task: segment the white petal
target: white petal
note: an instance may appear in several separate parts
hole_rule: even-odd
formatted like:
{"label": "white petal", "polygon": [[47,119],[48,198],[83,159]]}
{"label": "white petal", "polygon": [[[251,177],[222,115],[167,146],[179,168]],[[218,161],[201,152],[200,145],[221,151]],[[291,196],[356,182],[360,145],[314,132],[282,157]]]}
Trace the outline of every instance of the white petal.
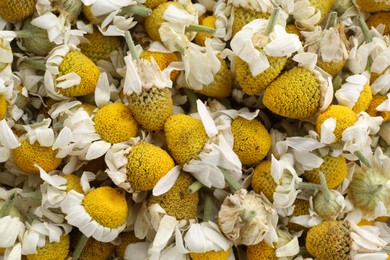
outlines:
{"label": "white petal", "polygon": [[313,53],[305,52],[301,53],[299,53],[294,56],[293,59],[295,61],[299,63],[299,65],[311,71],[313,71],[317,62],[317,54]]}
{"label": "white petal", "polygon": [[175,218],[171,216],[167,215],[164,215],[159,224],[158,230],[156,236],[155,236],[151,247],[148,252],[151,256],[150,259],[159,259],[159,255],[162,249],[164,249],[173,233],[177,222]]}
{"label": "white petal", "polygon": [[109,149],[111,146],[111,144],[104,141],[96,141],[98,142],[93,142],[90,146],[86,155],[86,159],[88,160],[92,160],[100,157],[106,153]]}
{"label": "white petal", "polygon": [[21,247],[21,243],[18,243],[10,249],[7,249],[4,255],[5,257],[5,259],[20,260],[22,256]]}
{"label": "white petal", "polygon": [[334,118],[328,118],[322,123],[321,128],[321,139],[320,141],[325,144],[330,144],[336,142],[337,140],[336,136],[334,135],[334,131],[336,127],[336,119]]}
{"label": "white petal", "polygon": [[107,75],[106,73],[101,73],[98,80],[95,91],[95,96],[94,94],[95,100],[95,102],[98,107],[102,107],[108,104],[110,100],[110,86]]}
{"label": "white petal", "polygon": [[72,132],[70,128],[66,126],[59,132],[58,136],[52,147],[53,150],[66,148],[65,147],[71,142],[74,142],[74,140]]}
{"label": "white petal", "polygon": [[299,253],[300,247],[299,248],[298,238],[296,237],[294,237],[290,242],[285,245],[281,247],[277,248],[276,253],[276,257],[286,257],[293,256]]}
{"label": "white petal", "polygon": [[132,243],[127,246],[124,255],[124,259],[127,260],[144,260],[148,258],[148,250],[151,244],[150,242],[138,242],[136,243]]}
{"label": "white petal", "polygon": [[10,216],[6,216],[0,219],[0,247],[5,248],[13,246],[19,234],[19,232],[22,227],[23,223],[19,221],[19,218],[14,218]]}
{"label": "white petal", "polygon": [[197,107],[199,115],[200,116],[205,129],[207,133],[207,134],[210,138],[218,134],[218,131],[215,124],[208,111],[206,107],[201,100],[197,100]]}
{"label": "white petal", "polygon": [[57,78],[56,79],[57,82],[56,87],[64,89],[66,89],[76,85],[80,84],[81,80],[81,78],[77,73],[73,72],[69,73]]}
{"label": "white petal", "polygon": [[170,190],[175,183],[181,171],[181,167],[179,166],[175,166],[164,176],[158,181],[153,189],[153,196],[159,196],[165,193]]}
{"label": "white petal", "polygon": [[11,129],[8,125],[6,121],[4,119],[0,121],[0,139],[1,143],[3,143],[5,147],[12,149],[13,149],[17,147],[21,145],[20,144],[17,139],[15,135]]}

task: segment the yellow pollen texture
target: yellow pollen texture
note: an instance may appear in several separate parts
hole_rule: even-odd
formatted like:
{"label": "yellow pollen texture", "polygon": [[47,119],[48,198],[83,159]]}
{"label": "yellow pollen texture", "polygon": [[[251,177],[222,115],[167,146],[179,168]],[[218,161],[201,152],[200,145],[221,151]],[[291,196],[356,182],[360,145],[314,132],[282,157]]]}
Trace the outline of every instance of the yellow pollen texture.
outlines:
{"label": "yellow pollen texture", "polygon": [[53,151],[51,147],[45,147],[41,146],[38,142],[34,142],[32,145],[26,140],[22,141],[20,146],[12,150],[14,160],[17,166],[23,170],[28,173],[37,174],[39,173],[39,169],[34,166],[34,164],[37,164],[43,169],[47,172],[54,170],[61,164],[63,158],[56,158],[57,150]]}
{"label": "yellow pollen texture", "polygon": [[220,250],[222,251],[209,251],[205,253],[195,253],[191,252],[190,255],[191,259],[194,260],[225,260],[229,258],[230,252],[229,250],[225,251],[224,251]]}
{"label": "yellow pollen texture", "polygon": [[0,120],[3,120],[5,118],[7,111],[7,102],[4,96],[5,95],[0,95]]}
{"label": "yellow pollen texture", "polygon": [[84,193],[83,191],[80,183],[81,179],[79,176],[72,174],[68,174],[61,177],[64,177],[67,181],[66,188],[66,192],[70,192],[68,191],[73,190],[82,194]]}
{"label": "yellow pollen texture", "polygon": [[93,190],[88,193],[83,200],[83,204],[86,211],[91,217],[94,220],[100,224],[105,227],[112,228],[116,228],[124,224],[126,220],[128,212],[128,208],[125,197],[117,191],[110,187],[106,186],[104,187],[100,187]]}
{"label": "yellow pollen texture", "polygon": [[253,173],[251,181],[251,185],[254,191],[259,194],[262,192],[267,198],[269,200],[273,203],[273,193],[275,192],[277,185],[274,180],[270,173],[271,167],[271,161],[266,160],[268,161],[263,161],[257,165]]}
{"label": "yellow pollen texture", "polygon": [[63,260],[67,257],[69,253],[70,241],[69,235],[64,235],[60,238],[60,242],[46,242],[45,246],[38,249],[36,254],[26,255],[27,259],[30,260]]}
{"label": "yellow pollen texture", "polygon": [[116,143],[125,141],[132,137],[136,137],[138,129],[138,125],[133,116],[129,107],[121,103],[113,103],[115,104],[110,104],[98,110],[95,115],[94,120],[96,132],[101,135],[104,140],[111,143]]}
{"label": "yellow pollen texture", "polygon": [[267,245],[264,240],[259,243],[254,245],[251,245],[247,247],[247,256],[248,260],[261,260],[259,259],[266,260],[277,260],[275,249]]}

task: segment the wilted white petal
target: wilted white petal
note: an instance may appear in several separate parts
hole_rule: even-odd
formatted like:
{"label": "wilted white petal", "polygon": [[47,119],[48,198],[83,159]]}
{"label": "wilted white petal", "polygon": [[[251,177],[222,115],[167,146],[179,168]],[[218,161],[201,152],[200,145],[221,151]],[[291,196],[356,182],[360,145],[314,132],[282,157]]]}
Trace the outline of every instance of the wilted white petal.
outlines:
{"label": "wilted white petal", "polygon": [[181,167],[179,166],[175,166],[165,175],[158,181],[153,189],[153,196],[159,196],[165,193],[170,190],[175,183],[181,171]]}
{"label": "wilted white petal", "polygon": [[106,153],[109,149],[111,146],[111,144],[107,142],[102,140],[103,141],[97,141],[92,143],[89,148],[86,155],[86,159],[88,160],[92,160],[100,157]]}

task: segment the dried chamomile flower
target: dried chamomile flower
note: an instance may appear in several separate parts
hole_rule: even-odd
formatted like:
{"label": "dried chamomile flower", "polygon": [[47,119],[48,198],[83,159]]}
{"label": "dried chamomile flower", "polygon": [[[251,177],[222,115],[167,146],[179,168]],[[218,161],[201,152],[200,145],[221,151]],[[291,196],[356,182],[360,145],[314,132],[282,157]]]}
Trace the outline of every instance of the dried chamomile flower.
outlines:
{"label": "dried chamomile flower", "polygon": [[311,71],[302,67],[295,67],[290,70],[282,74],[267,87],[264,93],[262,101],[267,108],[276,114],[290,118],[303,119],[311,117],[323,107],[327,105],[326,99],[327,93],[332,86],[329,83],[318,71]]}
{"label": "dried chamomile flower", "polygon": [[379,94],[375,94],[377,95],[372,96],[372,99],[366,111],[371,117],[381,116],[382,117],[384,122],[388,121],[390,118],[390,111],[381,107],[384,102],[388,102],[389,98],[387,96]]}
{"label": "dried chamomile flower", "polygon": [[134,232],[132,231],[128,231],[130,232],[123,232],[119,234],[120,244],[115,246],[115,252],[116,256],[123,259],[125,255],[126,248],[127,248],[129,244],[138,243],[136,242],[141,242],[142,240],[136,237]]}
{"label": "dried chamomile flower", "polygon": [[[161,47],[158,49],[162,49],[158,51],[156,48],[156,50],[152,49],[145,50],[141,53],[140,58],[152,62],[151,58],[153,57],[153,58],[159,67],[161,71],[165,70],[172,62],[178,62],[179,60],[177,56],[174,52],[171,52],[164,47],[163,49]],[[172,70],[170,74],[170,78],[172,82],[175,82],[177,78],[179,75],[179,71],[175,70]]]}
{"label": "dried chamomile flower", "polygon": [[294,18],[297,25],[301,30],[310,30],[314,29],[314,26],[320,23],[329,13],[335,1],[336,0],[327,0],[323,1],[315,0],[299,0],[294,2],[294,8],[292,13],[291,13]]}
{"label": "dried chamomile flower", "polygon": [[133,137],[137,136],[138,129],[138,125],[133,116],[129,107],[124,104],[120,103],[114,103],[104,106],[97,110],[93,119],[94,124],[96,131],[102,138],[105,141],[113,144],[125,141]]}
{"label": "dried chamomile flower", "polygon": [[338,72],[342,70],[347,60],[348,56],[348,42],[345,35],[343,25],[339,23],[333,26],[335,19],[336,13],[332,13],[328,20],[328,28],[322,29],[321,26],[316,26],[313,32],[306,32],[302,31],[301,35],[302,34],[305,38],[304,48],[309,52],[316,53],[318,56],[317,66],[321,68],[328,73],[334,77]]}
{"label": "dried chamomile flower", "polygon": [[100,60],[108,60],[111,53],[119,48],[121,44],[119,37],[115,36],[104,36],[95,26],[92,33],[87,33],[84,37],[89,41],[84,43],[79,44],[78,47],[83,54],[85,55],[95,63]]}
{"label": "dried chamomile flower", "polygon": [[385,10],[390,8],[390,2],[387,0],[356,0],[356,4],[360,9],[361,11],[368,12],[377,12]]}
{"label": "dried chamomile flower", "polygon": [[70,249],[70,240],[69,235],[62,235],[59,242],[53,242],[47,243],[42,247],[38,248],[37,253],[35,254],[30,254],[26,255],[27,259],[30,260],[37,260],[42,259],[53,260],[57,259],[62,260],[66,259],[69,253]]}
{"label": "dried chamomile flower", "polygon": [[335,96],[339,104],[348,107],[358,114],[359,113],[367,110],[372,100],[372,91],[369,82],[368,78],[363,75],[354,75],[347,77],[346,82],[341,87],[341,88],[336,91]]}
{"label": "dried chamomile flower", "polygon": [[109,242],[102,242],[97,240],[92,237],[88,239],[88,241],[84,247],[78,259],[83,260],[93,259],[100,260],[105,260],[110,257],[114,249],[115,245]]}
{"label": "dried chamomile flower", "polygon": [[199,196],[198,192],[189,193],[189,186],[195,181],[193,177],[189,174],[182,171],[176,180],[174,185],[165,193],[159,196],[150,196],[148,199],[148,204],[151,205],[156,203],[160,205],[166,212],[168,214],[174,217],[179,220],[184,219],[197,219],[197,208],[199,200]]}
{"label": "dried chamomile flower", "polygon": [[259,194],[262,193],[266,196],[269,201],[273,202],[273,193],[275,192],[277,185],[274,180],[270,172],[271,170],[271,161],[267,160],[264,160],[257,165],[253,172],[252,178],[251,181],[251,186],[255,192]]}
{"label": "dried chamomile flower", "polygon": [[330,105],[328,108],[320,113],[317,119],[316,128],[318,135],[325,135],[331,133],[333,133],[335,137],[335,141],[340,140],[344,131],[345,130],[353,125],[357,122],[358,118],[355,112],[349,108],[345,106],[339,105]]}
{"label": "dried chamomile flower", "polygon": [[383,33],[385,35],[389,35],[390,31],[390,16],[388,12],[384,11],[380,11],[375,13],[366,20],[366,21],[368,28],[374,27],[378,28],[377,27],[381,24],[385,26]]}
{"label": "dried chamomile flower", "polygon": [[37,0],[22,0],[18,1],[6,0],[1,0],[0,3],[0,17],[10,22],[17,22],[22,20],[33,14]]}
{"label": "dried chamomile flower", "polygon": [[252,95],[257,94],[268,86],[274,79],[278,77],[285,65],[289,56],[301,47],[301,43],[298,36],[294,34],[290,34],[285,31],[285,25],[276,24],[279,12],[277,8],[269,20],[263,19],[257,19],[244,26],[233,38],[230,44],[233,52],[236,54],[236,67],[237,81],[246,93]]}
{"label": "dried chamomile flower", "polygon": [[330,155],[327,155],[322,158],[323,162],[320,167],[305,172],[303,175],[308,181],[313,183],[320,184],[319,172],[323,173],[326,179],[327,185],[331,190],[336,187],[344,181],[348,174],[347,163],[344,157],[341,155],[334,157]]}
{"label": "dried chamomile flower", "polygon": [[140,59],[135,46],[134,45],[130,33],[126,32],[125,34],[129,49],[132,54],[125,57],[126,69],[126,73],[123,92],[128,98],[130,108],[137,122],[144,128],[151,131],[160,130],[163,128],[166,121],[172,114],[172,109],[173,103],[170,89],[172,85],[168,71],[161,71],[155,60],[153,58],[151,61]]}
{"label": "dried chamomile flower", "polygon": [[265,242],[264,240],[257,244],[248,246],[247,249],[247,254],[248,260],[265,259],[293,259],[294,256],[299,253],[299,248],[298,237],[292,235],[286,231],[279,228],[276,231],[278,236],[278,240],[276,244],[275,242],[272,247]]}
{"label": "dried chamomile flower", "polygon": [[271,138],[266,128],[258,121],[256,119],[250,120],[245,119],[241,117],[237,117],[237,118],[233,120],[231,124],[231,128],[234,140],[233,150],[238,156],[243,164],[254,164],[260,162],[267,154],[271,146]]}
{"label": "dried chamomile flower", "polygon": [[201,120],[195,118],[188,115],[181,114],[172,115],[166,122],[164,129],[167,141],[167,146],[170,153],[176,162],[181,165],[188,163],[191,159],[195,159],[202,150],[207,140],[207,135]]}
{"label": "dried chamomile flower", "polygon": [[20,146],[12,150],[12,155],[15,162],[18,167],[24,171],[28,173],[35,174],[39,174],[39,169],[35,166],[37,165],[41,167],[47,172],[54,170],[61,164],[63,158],[57,158],[56,156],[59,150],[53,150],[51,146],[42,146],[38,141],[31,143],[26,139],[22,141]]}
{"label": "dried chamomile flower", "polygon": [[88,95],[94,92],[100,75],[100,72],[97,66],[86,56],[73,46],[67,45],[62,45],[64,46],[57,47],[52,51],[46,62],[46,67],[45,80],[48,92],[56,98],[73,97]]}
{"label": "dried chamomile flower", "polygon": [[160,179],[166,175],[175,165],[174,161],[168,153],[164,150],[159,147],[149,143],[145,142],[140,142],[134,146],[128,155],[127,173],[129,182],[134,189],[142,191],[152,190]]}
{"label": "dried chamomile flower", "polygon": [[227,197],[221,206],[218,216],[218,222],[222,232],[227,237],[236,245],[253,245],[258,243],[264,239],[272,244],[276,239],[276,232],[275,230],[278,216],[274,207],[265,197],[255,193],[253,191],[248,193],[246,189],[241,189],[234,194]]}
{"label": "dried chamomile flower", "polygon": [[[358,257],[360,253],[365,253],[365,257],[370,257],[370,253],[375,257],[381,250],[386,243],[386,242],[379,238],[378,235],[359,227],[352,222],[344,221],[325,221],[309,230],[306,239],[306,247],[310,254],[319,260],[326,259],[350,259],[354,257]],[[387,255],[384,252],[383,255]]]}
{"label": "dried chamomile flower", "polygon": [[128,206],[125,197],[115,189],[107,186],[103,186],[89,191],[84,195],[72,190],[68,193],[66,198],[61,205],[61,210],[66,214],[66,218],[69,224],[79,228],[81,232],[89,237],[91,236],[97,240],[103,242],[110,242],[114,240],[125,227],[128,213]]}

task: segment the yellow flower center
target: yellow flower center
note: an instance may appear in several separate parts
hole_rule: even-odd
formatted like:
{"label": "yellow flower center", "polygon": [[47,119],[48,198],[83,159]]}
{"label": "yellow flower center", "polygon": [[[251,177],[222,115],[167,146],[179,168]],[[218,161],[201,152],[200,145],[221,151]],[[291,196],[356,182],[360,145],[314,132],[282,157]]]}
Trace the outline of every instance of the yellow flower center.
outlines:
{"label": "yellow flower center", "polygon": [[247,254],[248,260],[255,260],[264,259],[271,260],[275,260],[277,259],[275,249],[267,245],[264,240],[259,243],[254,245],[251,245],[247,247]]}
{"label": "yellow flower center", "polygon": [[128,180],[133,188],[136,190],[149,190],[153,189],[157,182],[171,170],[175,165],[173,160],[166,151],[155,145],[148,143],[144,142],[140,142],[131,150],[128,156],[128,160],[127,171]]}
{"label": "yellow flower center", "polygon": [[262,161],[261,163],[257,165],[254,171],[252,176],[251,185],[254,191],[259,194],[262,192],[267,198],[269,200],[273,203],[273,193],[275,192],[277,185],[274,180],[270,173],[271,167],[271,161]]}
{"label": "yellow flower center", "polygon": [[116,103],[105,106],[97,111],[94,120],[96,132],[101,135],[104,140],[111,143],[116,143],[125,141],[132,137],[134,137],[137,135],[138,127],[137,123],[134,118],[129,107],[121,103]]}
{"label": "yellow flower center", "polygon": [[221,251],[223,250],[219,251],[209,251],[205,253],[195,253],[191,252],[190,255],[192,260],[225,260],[229,258],[230,252],[229,250],[225,251]]}
{"label": "yellow flower center", "polygon": [[87,243],[84,248],[79,258],[79,260],[88,260],[95,259],[93,260],[104,259],[109,259],[110,255],[111,255],[114,248],[114,245],[111,243],[106,243],[98,241],[91,237],[92,238],[89,238]]}
{"label": "yellow flower center", "polygon": [[336,127],[334,131],[334,135],[336,136],[337,140],[340,140],[342,136],[343,131],[347,128],[353,125],[357,122],[358,118],[355,112],[354,112],[349,108],[345,106],[339,105],[331,105],[324,111],[318,116],[316,125],[317,133],[321,134],[321,129],[322,123],[328,119],[329,118],[335,118],[336,120]]}
{"label": "yellow flower center", "polygon": [[118,191],[110,187],[105,186],[93,190],[88,193],[83,200],[83,204],[87,212],[92,218],[94,220],[103,226],[110,228],[116,228],[124,224],[126,220],[128,212],[128,208],[125,197],[121,195]]}
{"label": "yellow flower center", "polygon": [[43,169],[47,172],[54,170],[61,164],[63,158],[56,158],[57,150],[54,150],[50,147],[45,147],[41,146],[37,141],[31,145],[27,140],[21,141],[21,145],[13,150],[13,157],[17,166],[23,170],[28,173],[38,174],[40,170],[33,165],[37,164]]}
{"label": "yellow flower center", "polygon": [[69,190],[74,190],[82,194],[84,193],[81,186],[80,182],[81,178],[79,176],[71,174],[67,174],[69,175],[63,175],[63,177],[67,180],[66,191],[67,192],[71,191]]}
{"label": "yellow flower center", "polygon": [[5,95],[0,95],[0,120],[3,120],[5,118],[7,110],[7,102],[4,96]]}
{"label": "yellow flower center", "polygon": [[69,254],[70,240],[69,235],[65,235],[61,237],[59,242],[50,242],[52,243],[47,242],[44,247],[38,248],[37,253],[35,254],[27,255],[27,259],[30,260],[61,260],[65,259],[68,255]]}

